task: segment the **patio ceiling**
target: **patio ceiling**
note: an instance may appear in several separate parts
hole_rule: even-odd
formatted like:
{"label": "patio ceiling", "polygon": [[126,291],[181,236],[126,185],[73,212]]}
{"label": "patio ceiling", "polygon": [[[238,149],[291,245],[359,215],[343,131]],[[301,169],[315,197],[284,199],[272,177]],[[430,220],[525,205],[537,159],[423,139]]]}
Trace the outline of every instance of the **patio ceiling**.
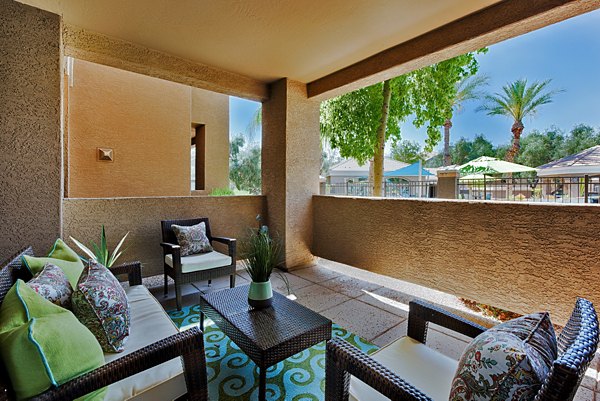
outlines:
{"label": "patio ceiling", "polygon": [[244,0],[210,1],[184,0],[175,1],[159,0],[106,0],[100,1],[84,0],[21,0],[25,3],[62,15],[66,23],[161,51],[183,58],[247,76],[265,82],[287,77],[302,82],[310,82],[356,63],[375,54],[493,4],[498,0],[454,0],[450,1],[428,0],[332,0],[328,1],[298,0],[291,1],[267,0],[249,2]]}

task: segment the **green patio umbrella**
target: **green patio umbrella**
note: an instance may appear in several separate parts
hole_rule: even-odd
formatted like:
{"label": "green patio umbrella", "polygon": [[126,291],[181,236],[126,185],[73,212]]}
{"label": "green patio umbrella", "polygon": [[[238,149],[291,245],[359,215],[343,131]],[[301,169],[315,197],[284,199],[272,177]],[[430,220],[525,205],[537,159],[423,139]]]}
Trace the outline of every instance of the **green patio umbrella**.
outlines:
{"label": "green patio umbrella", "polygon": [[461,175],[467,175],[460,178],[462,180],[483,180],[483,187],[484,199],[487,199],[487,184],[486,179],[490,178],[489,176],[522,172],[526,172],[537,171],[537,169],[487,156],[483,156],[470,161],[460,166],[459,171]]}
{"label": "green patio umbrella", "polygon": [[459,167],[459,173],[467,175],[480,174],[484,176],[491,175],[505,174],[521,172],[528,172],[535,171],[537,169],[526,166],[509,162],[495,158],[486,156],[483,156],[466,163]]}

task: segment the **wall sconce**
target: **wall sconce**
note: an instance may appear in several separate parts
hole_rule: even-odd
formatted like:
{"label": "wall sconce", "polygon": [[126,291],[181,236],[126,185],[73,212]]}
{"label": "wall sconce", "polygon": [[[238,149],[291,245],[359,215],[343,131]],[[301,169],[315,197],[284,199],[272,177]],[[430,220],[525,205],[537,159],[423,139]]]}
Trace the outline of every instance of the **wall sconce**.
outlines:
{"label": "wall sconce", "polygon": [[98,161],[108,161],[112,162],[114,157],[113,149],[107,148],[97,148],[97,153]]}

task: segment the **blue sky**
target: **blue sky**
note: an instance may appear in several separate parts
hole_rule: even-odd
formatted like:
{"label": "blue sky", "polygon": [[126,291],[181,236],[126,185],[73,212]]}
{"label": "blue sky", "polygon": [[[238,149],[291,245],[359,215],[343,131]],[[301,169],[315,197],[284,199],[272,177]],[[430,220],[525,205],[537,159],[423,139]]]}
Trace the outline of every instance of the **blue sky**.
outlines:
{"label": "blue sky", "polygon": [[[534,129],[542,130],[555,126],[568,132],[575,124],[583,123],[600,128],[600,9],[593,12],[490,46],[488,53],[478,56],[481,73],[490,76],[490,85],[486,88],[490,92],[498,92],[504,84],[523,77],[531,81],[552,79],[551,88],[565,90],[557,95],[553,103],[542,106],[537,115],[524,121],[526,135]],[[488,116],[484,113],[475,111],[479,104],[477,100],[466,104],[461,113],[454,116],[451,134],[451,142],[455,141],[461,137],[472,138],[478,134],[483,134],[495,144],[509,143],[512,120],[502,116]],[[261,103],[242,99],[230,97],[230,136],[244,131]],[[425,129],[417,130],[408,122],[402,125],[402,138],[416,141],[423,145],[426,136]]]}
{"label": "blue sky", "polygon": [[[478,56],[480,67],[479,72],[490,76],[490,84],[486,89],[492,93],[499,92],[505,83],[524,77],[529,81],[552,79],[551,88],[566,91],[557,95],[553,103],[541,107],[537,115],[524,121],[526,135],[534,129],[544,130],[554,125],[568,132],[576,124],[583,123],[600,128],[600,9],[593,12],[490,46],[488,53]],[[510,142],[512,120],[502,116],[488,116],[484,113],[475,111],[479,104],[477,100],[466,104],[461,113],[454,116],[451,134],[451,143],[461,137],[472,138],[478,134],[483,134],[496,145]],[[403,138],[417,141],[423,145],[426,136],[425,129],[417,130],[409,122],[402,125]]]}

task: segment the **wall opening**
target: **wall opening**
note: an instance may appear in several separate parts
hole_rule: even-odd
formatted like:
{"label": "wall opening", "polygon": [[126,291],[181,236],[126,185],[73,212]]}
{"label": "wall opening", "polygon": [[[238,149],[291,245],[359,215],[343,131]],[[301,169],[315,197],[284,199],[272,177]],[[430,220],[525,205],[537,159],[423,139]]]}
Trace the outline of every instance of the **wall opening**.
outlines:
{"label": "wall opening", "polygon": [[205,161],[206,157],[205,150],[206,126],[203,124],[192,124],[191,153],[191,190],[205,190]]}

